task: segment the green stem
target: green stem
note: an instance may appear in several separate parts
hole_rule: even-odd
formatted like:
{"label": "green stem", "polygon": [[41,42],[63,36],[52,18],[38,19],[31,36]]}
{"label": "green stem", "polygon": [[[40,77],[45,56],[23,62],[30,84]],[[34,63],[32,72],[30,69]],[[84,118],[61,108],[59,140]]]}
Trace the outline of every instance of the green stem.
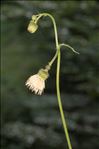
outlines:
{"label": "green stem", "polygon": [[60,91],[60,86],[59,88],[60,84],[59,80],[60,78],[60,58],[61,60],[60,46],[58,49],[58,53],[57,66],[56,77],[56,81],[57,95],[59,108],[61,116],[62,121],[65,134],[68,145],[68,148],[71,149],[72,149],[72,147],[70,139],[68,130],[67,125],[65,118],[65,116],[63,110],[61,98]]}
{"label": "green stem", "polygon": [[57,50],[54,56],[50,62],[49,63],[50,66],[52,66],[52,65],[56,59],[58,54],[58,52]]}
{"label": "green stem", "polygon": [[62,105],[60,93],[60,90],[59,85],[60,87],[59,81],[60,67],[60,57],[61,59],[60,46],[58,40],[58,36],[56,23],[54,17],[47,13],[44,13],[45,16],[49,16],[51,18],[52,22],[53,22],[55,35],[56,47],[57,50],[55,55],[52,60],[51,60],[49,64],[52,65],[52,64],[55,60],[58,55],[57,64],[56,79],[56,83],[57,95],[58,103],[61,116],[62,121],[65,134],[69,149],[73,149],[72,148],[69,136],[67,125],[66,123],[64,114]]}
{"label": "green stem", "polygon": [[51,19],[53,23],[54,27],[55,38],[56,48],[56,52],[54,56],[50,62],[49,63],[50,67],[52,65],[56,58],[57,58],[57,63],[56,78],[56,84],[57,96],[59,108],[61,116],[62,121],[65,134],[68,145],[68,148],[71,149],[72,149],[72,148],[69,136],[67,125],[65,120],[65,116],[63,110],[61,99],[60,91],[60,87],[58,86],[60,86],[59,82],[60,72],[60,60],[61,56],[60,49],[62,45],[63,47],[63,44],[59,44],[58,40],[58,36],[56,23],[54,17],[51,15],[47,13],[41,13],[37,21],[41,18],[40,17],[45,16],[49,16]]}
{"label": "green stem", "polygon": [[55,37],[56,49],[58,48],[58,36],[56,24],[54,17],[48,13],[43,13],[40,15],[45,16],[51,17],[49,18],[52,20],[54,28]]}
{"label": "green stem", "polygon": [[[50,18],[52,21],[54,28],[55,37],[56,49],[58,49],[58,44],[59,46],[58,41],[58,36],[56,24],[54,17],[48,13],[43,13],[39,14],[39,16],[36,22],[37,23],[39,19],[43,16],[47,16],[50,17]],[[57,50],[53,58],[52,59],[49,63],[49,64],[51,67],[57,57],[58,51],[59,50]]]}
{"label": "green stem", "polygon": [[62,43],[61,45],[60,43],[60,47],[64,46],[70,48],[74,53],[79,54],[79,52],[75,51],[74,48],[73,49],[70,45]]}

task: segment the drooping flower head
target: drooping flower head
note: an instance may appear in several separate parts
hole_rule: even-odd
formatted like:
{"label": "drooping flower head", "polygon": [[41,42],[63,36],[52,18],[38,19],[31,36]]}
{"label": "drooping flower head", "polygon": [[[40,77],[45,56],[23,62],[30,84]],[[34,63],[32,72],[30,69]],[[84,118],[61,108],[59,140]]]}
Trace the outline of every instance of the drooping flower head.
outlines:
{"label": "drooping flower head", "polygon": [[27,29],[30,33],[32,33],[36,32],[36,31],[38,28],[38,24],[37,23],[39,15],[33,15],[31,20],[30,21],[30,22]]}
{"label": "drooping flower head", "polygon": [[27,83],[25,83],[28,88],[33,92],[35,92],[35,94],[41,95],[43,93],[45,86],[45,81],[48,77],[49,76],[48,71],[47,69],[40,69],[38,73],[34,75],[33,75],[30,77],[29,78],[26,82]]}
{"label": "drooping flower head", "polygon": [[34,33],[38,28],[38,26],[32,19],[29,24],[27,29],[30,33]]}

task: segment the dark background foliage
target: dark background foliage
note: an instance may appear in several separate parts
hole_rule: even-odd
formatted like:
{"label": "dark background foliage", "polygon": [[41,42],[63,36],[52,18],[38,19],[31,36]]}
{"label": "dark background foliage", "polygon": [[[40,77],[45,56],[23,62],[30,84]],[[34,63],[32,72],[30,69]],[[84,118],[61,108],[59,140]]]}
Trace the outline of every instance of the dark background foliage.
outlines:
{"label": "dark background foliage", "polygon": [[99,77],[99,7],[98,2],[94,0],[84,1],[28,1],[21,0],[17,1],[2,1],[1,4],[1,53],[1,98],[2,96],[1,104],[2,117],[1,138],[1,148],[4,149],[58,149],[66,149],[66,141],[62,126],[57,102],[55,84],[55,79],[56,63],[54,64],[50,73],[50,78],[47,80],[45,92],[42,96],[36,96],[29,91],[24,85],[27,78],[32,74],[37,72],[42,67],[44,67],[54,54],[55,50],[53,27],[49,18],[45,18],[40,21],[38,31],[34,34],[27,33],[27,26],[32,15],[43,12],[49,12],[55,17],[58,29],[60,42],[64,42],[71,45],[81,53],[78,56],[68,49],[63,48],[61,51],[62,52],[61,69],[61,89],[63,106],[70,134],[73,149],[99,149]]}

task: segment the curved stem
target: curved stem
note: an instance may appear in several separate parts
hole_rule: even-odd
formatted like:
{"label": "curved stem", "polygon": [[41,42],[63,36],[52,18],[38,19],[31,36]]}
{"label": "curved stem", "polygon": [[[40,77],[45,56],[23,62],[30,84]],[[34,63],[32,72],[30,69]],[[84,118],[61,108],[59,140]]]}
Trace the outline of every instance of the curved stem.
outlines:
{"label": "curved stem", "polygon": [[59,88],[60,84],[59,80],[60,76],[60,61],[61,57],[60,48],[59,46],[58,53],[57,65],[56,78],[56,83],[57,95],[59,108],[61,116],[62,121],[65,134],[69,149],[72,149],[72,145],[71,144],[69,135],[67,126],[64,113],[63,110],[61,99],[60,90],[60,86]]}
{"label": "curved stem", "polygon": [[[50,17],[50,18],[52,21],[54,28],[55,37],[56,49],[58,49],[59,43],[58,42],[58,36],[56,24],[54,17],[48,13],[43,13],[39,14],[39,16],[36,21],[36,23],[37,23],[39,19],[43,16],[47,16]],[[49,64],[51,67],[53,63],[57,57],[58,51],[59,50],[57,50],[55,54],[51,61],[50,60]]]}
{"label": "curved stem", "polygon": [[58,47],[58,36],[56,24],[54,17],[48,13],[43,13],[39,15],[45,16],[49,16],[53,23],[55,36],[56,50]]}
{"label": "curved stem", "polygon": [[56,59],[58,54],[58,50],[57,50],[54,56],[50,62],[49,63],[50,66],[52,66],[52,65]]}
{"label": "curved stem", "polygon": [[74,48],[73,49],[70,45],[62,43],[61,45],[60,43],[60,47],[64,46],[70,48],[74,53],[79,54],[79,52],[75,51]]}
{"label": "curved stem", "polygon": [[61,99],[60,91],[60,87],[58,86],[60,86],[59,82],[60,72],[60,61],[61,55],[60,50],[61,46],[65,45],[64,46],[66,45],[62,44],[59,44],[58,40],[58,36],[56,24],[55,20],[52,15],[51,15],[47,13],[43,13],[41,14],[40,14],[37,20],[37,21],[43,16],[49,16],[51,19],[53,23],[54,27],[55,36],[56,50],[57,50],[54,56],[50,62],[49,63],[50,67],[52,65],[56,58],[57,58],[57,63],[56,78],[56,84],[57,96],[59,108],[62,121],[65,134],[68,145],[68,148],[71,149],[72,149],[72,148],[69,136],[67,125],[65,120],[65,116],[63,110]]}

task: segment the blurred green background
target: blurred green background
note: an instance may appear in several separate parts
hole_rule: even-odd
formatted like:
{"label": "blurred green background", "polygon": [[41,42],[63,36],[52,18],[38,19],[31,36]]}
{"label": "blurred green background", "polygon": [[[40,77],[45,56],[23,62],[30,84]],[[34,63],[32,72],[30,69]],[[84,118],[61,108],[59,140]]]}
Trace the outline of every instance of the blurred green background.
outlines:
{"label": "blurred green background", "polygon": [[37,14],[43,12],[51,13],[55,17],[58,29],[59,37],[60,42],[64,42],[74,47],[81,55],[77,55],[68,49],[62,48],[61,73],[60,82],[62,99],[64,110],[68,125],[73,149],[99,149],[99,5],[98,1],[93,0],[87,1],[28,1],[21,0],[17,1],[7,1],[3,0],[1,3],[1,71],[1,109],[2,115],[1,138],[1,149],[66,149],[67,145],[60,117],[57,101],[55,85],[56,62],[53,66],[50,72],[50,76],[46,83],[45,93],[41,96],[37,96],[31,93],[25,86],[25,82],[29,76],[36,73],[40,68],[44,67],[55,53],[55,47],[53,27],[51,21],[46,17],[39,21],[39,30],[34,34],[30,34],[27,30],[27,26],[33,14]]}

